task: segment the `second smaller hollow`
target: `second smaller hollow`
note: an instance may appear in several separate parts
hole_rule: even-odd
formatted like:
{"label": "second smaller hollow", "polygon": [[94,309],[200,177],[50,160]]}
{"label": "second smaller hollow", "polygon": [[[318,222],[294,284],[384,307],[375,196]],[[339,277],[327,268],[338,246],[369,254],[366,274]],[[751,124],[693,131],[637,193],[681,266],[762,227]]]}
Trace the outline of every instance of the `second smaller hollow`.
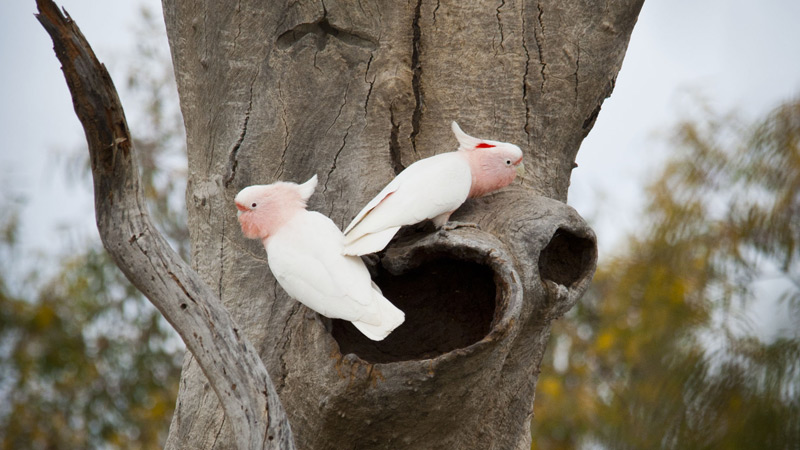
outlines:
{"label": "second smaller hollow", "polygon": [[550,280],[569,288],[589,275],[593,269],[597,255],[597,251],[594,241],[588,238],[578,236],[560,227],[555,233],[546,247],[542,250],[539,260],[540,275],[543,280]]}
{"label": "second smaller hollow", "polygon": [[399,275],[393,275],[380,267],[375,281],[387,299],[406,313],[405,322],[382,341],[371,341],[360,333],[349,321],[332,320],[332,335],[339,345],[342,354],[353,353],[362,359],[374,363],[381,363],[432,358],[456,349],[466,347],[483,339],[490,331],[496,308],[496,289],[493,271],[490,267],[473,262],[443,256],[428,261],[413,269]]}

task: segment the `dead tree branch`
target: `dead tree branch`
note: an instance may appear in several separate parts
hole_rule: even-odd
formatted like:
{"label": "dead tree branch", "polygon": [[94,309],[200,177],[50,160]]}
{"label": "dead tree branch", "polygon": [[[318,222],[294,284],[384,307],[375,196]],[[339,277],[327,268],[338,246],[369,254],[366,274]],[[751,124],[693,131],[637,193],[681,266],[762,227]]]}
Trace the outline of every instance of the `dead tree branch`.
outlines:
{"label": "dead tree branch", "polygon": [[238,449],[294,449],[294,444],[287,417],[263,363],[255,349],[242,333],[218,298],[190,267],[173,251],[152,224],[145,205],[134,148],[121,103],[111,79],[75,23],[50,0],[37,0],[38,19],[50,35],[72,96],[75,110],[84,128],[90,153],[94,185],[97,224],[104,246],[131,282],[146,295],[178,332],[196,359],[214,389],[233,428]]}

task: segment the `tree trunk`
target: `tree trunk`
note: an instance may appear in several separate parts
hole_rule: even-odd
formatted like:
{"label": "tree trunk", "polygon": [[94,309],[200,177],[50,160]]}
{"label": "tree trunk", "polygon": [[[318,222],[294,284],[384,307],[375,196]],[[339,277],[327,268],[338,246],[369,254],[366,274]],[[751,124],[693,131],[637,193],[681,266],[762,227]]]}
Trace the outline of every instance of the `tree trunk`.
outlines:
{"label": "tree trunk", "polygon": [[[596,263],[595,235],[565,202],[576,151],[614,85],[642,0],[608,2],[570,1],[429,2],[359,1],[232,2],[164,0],[164,10],[187,134],[189,157],[187,199],[194,269],[214,289],[259,352],[287,411],[298,449],[383,448],[528,448],[535,386],[552,321],[573,306],[590,282]],[[308,206],[331,217],[341,227],[399,171],[418,159],[457,148],[448,126],[453,119],[474,136],[517,143],[524,151],[528,175],[510,187],[483,199],[468,201],[454,216],[455,220],[475,222],[481,227],[438,232],[426,227],[409,227],[382,255],[374,277],[387,297],[406,313],[407,321],[382,343],[369,342],[347,323],[322,317],[289,298],[270,274],[261,244],[241,236],[232,197],[244,186],[283,180],[301,182],[318,173],[320,184]],[[187,353],[177,407],[166,448],[233,448],[235,441],[217,398],[192,355]]]}

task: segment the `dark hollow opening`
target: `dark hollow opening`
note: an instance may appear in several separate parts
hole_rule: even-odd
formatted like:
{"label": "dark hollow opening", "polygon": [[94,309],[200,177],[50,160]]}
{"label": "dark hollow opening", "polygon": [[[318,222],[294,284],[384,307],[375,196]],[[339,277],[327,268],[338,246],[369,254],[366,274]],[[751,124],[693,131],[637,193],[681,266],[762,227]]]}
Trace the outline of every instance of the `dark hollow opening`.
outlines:
{"label": "dark hollow opening", "polygon": [[342,354],[353,353],[368,362],[380,363],[431,358],[456,349],[466,347],[483,339],[490,331],[494,317],[496,303],[496,289],[493,271],[489,267],[473,262],[441,257],[429,261],[400,275],[393,275],[380,267],[375,281],[388,299],[405,313],[405,322],[381,342],[371,341],[363,335],[349,322],[341,320],[332,320],[332,335],[337,342]]}
{"label": "dark hollow opening", "polygon": [[583,279],[592,266],[596,255],[596,250],[592,240],[577,236],[563,229],[559,228],[540,255],[539,262],[540,277],[544,280],[550,280],[569,288],[576,282]]}

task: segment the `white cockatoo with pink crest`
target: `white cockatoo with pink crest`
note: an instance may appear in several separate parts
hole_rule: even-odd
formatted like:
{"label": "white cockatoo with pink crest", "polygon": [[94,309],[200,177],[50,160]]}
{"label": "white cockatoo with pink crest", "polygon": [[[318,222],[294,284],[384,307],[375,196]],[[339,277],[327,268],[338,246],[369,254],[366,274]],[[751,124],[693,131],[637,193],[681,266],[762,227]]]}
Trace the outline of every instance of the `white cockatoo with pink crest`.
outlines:
{"label": "white cockatoo with pink crest", "polygon": [[287,182],[250,186],[240,191],[235,198],[239,221],[244,235],[248,238],[261,240],[267,253],[269,267],[278,282],[288,295],[326,317],[347,320],[370,339],[378,341],[383,339],[404,321],[404,313],[387,300],[371,279],[369,272],[360,257],[343,255],[344,236],[338,227],[327,217],[317,212],[306,210],[306,203],[317,186],[317,175],[302,184]]}
{"label": "white cockatoo with pink crest", "polygon": [[510,184],[516,176],[524,174],[523,153],[519,147],[509,143],[475,138],[464,133],[455,121],[451,127],[459,143],[457,151],[438,154],[415,162],[400,173],[375,197],[359,212],[345,230],[345,243],[344,254],[349,255],[364,255],[382,250],[402,226],[414,224],[430,218],[438,229],[446,224],[451,214],[469,198],[480,197]]}

